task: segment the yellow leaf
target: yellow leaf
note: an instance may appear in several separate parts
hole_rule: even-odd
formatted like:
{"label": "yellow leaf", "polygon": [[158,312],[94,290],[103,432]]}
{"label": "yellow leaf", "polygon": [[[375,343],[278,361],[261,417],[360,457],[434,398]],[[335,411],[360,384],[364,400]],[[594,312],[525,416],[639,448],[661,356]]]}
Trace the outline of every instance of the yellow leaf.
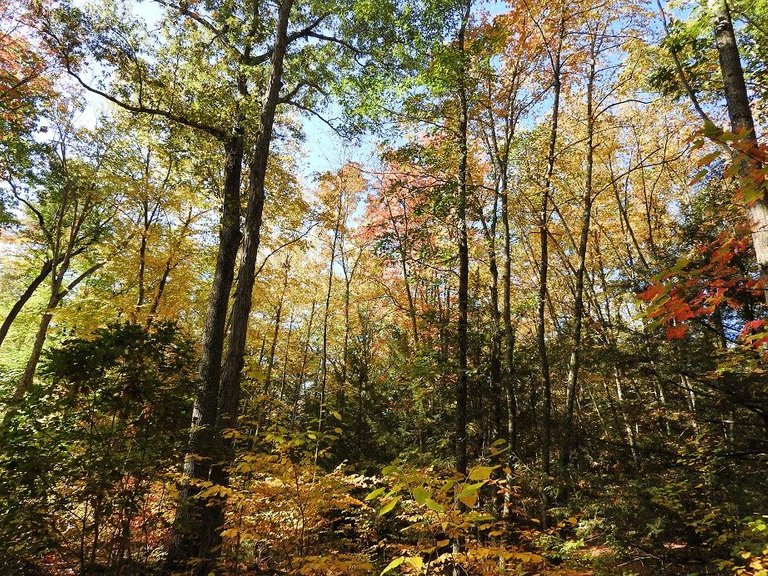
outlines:
{"label": "yellow leaf", "polygon": [[405,560],[405,556],[400,556],[388,564],[380,574],[382,576],[387,573],[393,570],[402,564]]}
{"label": "yellow leaf", "polygon": [[478,498],[477,494],[471,494],[467,495],[458,497],[459,501],[469,508],[473,508],[476,505]]}
{"label": "yellow leaf", "polygon": [[481,480],[485,480],[489,479],[491,474],[498,466],[478,466],[469,471],[469,479],[474,481]]}
{"label": "yellow leaf", "polygon": [[406,563],[413,567],[416,570],[421,571],[424,567],[424,562],[420,556],[413,556],[406,559]]}

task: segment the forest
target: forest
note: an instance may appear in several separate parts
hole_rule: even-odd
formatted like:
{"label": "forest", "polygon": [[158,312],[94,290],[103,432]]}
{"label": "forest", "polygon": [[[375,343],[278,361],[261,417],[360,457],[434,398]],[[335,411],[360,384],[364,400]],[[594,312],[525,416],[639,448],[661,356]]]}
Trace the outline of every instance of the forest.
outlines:
{"label": "forest", "polygon": [[768,576],[768,0],[0,0],[0,576],[492,576],[619,576],[688,575]]}

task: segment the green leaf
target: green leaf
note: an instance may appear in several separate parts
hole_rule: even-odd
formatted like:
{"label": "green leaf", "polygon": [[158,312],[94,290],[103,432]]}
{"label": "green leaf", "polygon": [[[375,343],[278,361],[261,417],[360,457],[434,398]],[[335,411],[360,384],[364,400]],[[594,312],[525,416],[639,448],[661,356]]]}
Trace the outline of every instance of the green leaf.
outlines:
{"label": "green leaf", "polygon": [[431,498],[427,498],[425,503],[426,503],[427,508],[434,511],[440,512],[444,511],[444,506],[438,503],[432,499]]}
{"label": "green leaf", "polygon": [[457,496],[460,499],[464,497],[476,494],[481,487],[485,485],[485,482],[477,482],[479,483],[465,485]]}
{"label": "green leaf", "polygon": [[382,516],[392,511],[401,499],[401,496],[397,496],[385,504],[379,511],[377,516]]}
{"label": "green leaf", "polygon": [[413,489],[413,496],[416,502],[421,505],[424,505],[426,501],[430,495],[428,491],[420,486]]}
{"label": "green leaf", "polygon": [[478,466],[470,470],[468,478],[471,480],[485,480],[489,479],[491,474],[498,466]]}
{"label": "green leaf", "polygon": [[386,490],[386,487],[382,487],[376,489],[372,491],[365,497],[365,501],[370,501],[375,499],[382,495]]}
{"label": "green leaf", "polygon": [[380,576],[382,576],[387,573],[393,570],[402,564],[405,560],[405,556],[400,556],[388,564],[381,573]]}

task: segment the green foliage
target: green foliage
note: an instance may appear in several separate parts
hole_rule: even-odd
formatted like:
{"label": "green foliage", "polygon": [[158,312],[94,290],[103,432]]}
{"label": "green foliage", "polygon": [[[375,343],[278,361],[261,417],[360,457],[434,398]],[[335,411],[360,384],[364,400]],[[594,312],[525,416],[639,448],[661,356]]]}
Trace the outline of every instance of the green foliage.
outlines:
{"label": "green foliage", "polygon": [[185,440],[194,383],[191,347],[174,324],[161,323],[148,329],[134,324],[122,323],[98,329],[92,339],[71,338],[49,352],[44,367],[45,378],[31,390],[29,399],[4,423],[0,475],[3,497],[14,503],[0,525],[9,553],[3,557],[3,569],[22,574],[37,574],[43,557],[53,565],[76,563],[82,571],[94,569],[125,570],[133,562],[146,562],[156,544],[156,534],[147,540],[150,531],[163,530],[166,503],[157,495],[162,476],[174,463]]}

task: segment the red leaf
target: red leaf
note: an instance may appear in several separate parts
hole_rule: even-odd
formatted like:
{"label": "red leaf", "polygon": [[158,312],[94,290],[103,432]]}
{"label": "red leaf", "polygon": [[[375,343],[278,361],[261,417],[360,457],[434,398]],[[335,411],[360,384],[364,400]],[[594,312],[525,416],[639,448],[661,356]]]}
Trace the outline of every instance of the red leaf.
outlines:
{"label": "red leaf", "polygon": [[685,338],[684,337],[688,329],[688,324],[678,324],[675,326],[668,326],[666,329],[666,338],[672,340]]}

